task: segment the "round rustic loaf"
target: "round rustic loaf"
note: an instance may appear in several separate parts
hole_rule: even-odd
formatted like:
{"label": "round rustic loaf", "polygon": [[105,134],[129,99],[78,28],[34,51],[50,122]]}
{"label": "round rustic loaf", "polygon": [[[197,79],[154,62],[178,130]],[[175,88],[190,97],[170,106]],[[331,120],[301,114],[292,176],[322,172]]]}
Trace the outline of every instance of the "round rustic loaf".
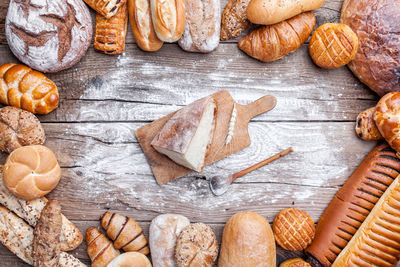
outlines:
{"label": "round rustic loaf", "polygon": [[20,147],[30,145],[36,145],[43,144],[45,140],[45,134],[39,120],[31,113],[11,106],[8,106],[0,109],[0,150],[9,153]]}
{"label": "round rustic loaf", "polygon": [[309,47],[309,52],[315,64],[322,68],[331,69],[337,68],[348,64],[355,56],[358,49],[358,37],[347,24],[337,23],[325,23],[315,30],[310,40]]}
{"label": "round rustic loaf", "polygon": [[108,267],[152,267],[152,266],[149,260],[146,256],[141,253],[137,252],[128,252],[120,255],[111,261],[107,266]]}
{"label": "round rustic loaf", "polygon": [[186,226],[182,231],[177,239],[176,252],[175,256],[178,267],[193,267],[197,266],[208,267],[206,266],[212,267],[218,255],[218,243],[215,235],[212,229],[208,225],[201,223],[196,223]]}
{"label": "round rustic loaf", "polygon": [[273,230],[275,237],[276,242],[283,248],[287,250],[295,251],[299,251],[304,249],[311,244],[315,234],[315,226],[313,221],[311,217],[305,212],[301,210],[294,208],[288,208],[279,212],[276,216],[273,222]]}
{"label": "round rustic loaf", "polygon": [[16,196],[25,200],[34,200],[47,194],[56,187],[61,177],[61,169],[53,152],[45,146],[39,145],[35,145],[33,146],[24,146],[13,151],[8,157],[3,169],[3,179],[5,187]]}
{"label": "round rustic loaf", "polygon": [[354,59],[349,63],[349,67],[356,76],[380,96],[393,91],[400,91],[400,36],[399,32],[400,16],[400,0],[345,0],[342,7],[341,22],[349,25],[358,36],[359,40],[359,49]]}
{"label": "round rustic loaf", "polygon": [[88,9],[82,0],[34,1],[23,1],[11,0],[9,6],[5,24],[6,37],[11,50],[17,58],[32,68],[44,72],[55,72],[72,67],[75,64],[84,56],[91,42],[92,36],[92,23],[90,14]]}
{"label": "round rustic loaf", "polygon": [[391,147],[397,152],[396,154],[399,158],[400,154],[400,116],[399,112],[400,108],[400,92],[391,92],[382,97],[376,106],[374,116],[374,120],[377,127],[382,135]]}

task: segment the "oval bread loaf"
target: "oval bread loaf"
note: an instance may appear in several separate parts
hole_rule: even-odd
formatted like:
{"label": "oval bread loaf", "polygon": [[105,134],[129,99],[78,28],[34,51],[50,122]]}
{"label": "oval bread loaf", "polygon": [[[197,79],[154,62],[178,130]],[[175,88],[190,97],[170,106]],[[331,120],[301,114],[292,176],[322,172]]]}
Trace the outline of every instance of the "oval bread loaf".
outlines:
{"label": "oval bread loaf", "polygon": [[44,130],[39,120],[31,113],[11,106],[8,106],[0,109],[0,150],[9,153],[20,147],[30,145],[39,145],[44,143],[45,139],[45,135]]}
{"label": "oval bread loaf", "polygon": [[218,265],[220,267],[245,266],[249,266],[267,267],[276,266],[276,249],[275,242],[272,230],[267,220],[262,216],[253,212],[239,212],[231,217],[226,224],[224,228]]}
{"label": "oval bread loaf", "polygon": [[322,6],[325,0],[258,0],[251,0],[248,6],[247,11],[247,16],[250,21],[255,24],[270,25],[286,20],[307,11],[311,11],[317,9]]}
{"label": "oval bread loaf", "polygon": [[28,67],[20,64],[9,63],[0,66],[0,102],[6,105],[9,105],[26,110],[33,113],[42,114],[46,114],[54,110],[59,105],[59,96],[57,86],[43,74]]}
{"label": "oval bread loaf", "polygon": [[152,267],[152,266],[149,260],[146,256],[141,253],[135,252],[128,252],[120,255],[110,262],[107,266],[108,267]]}
{"label": "oval bread loaf", "polygon": [[27,200],[34,200],[47,194],[56,187],[61,177],[61,169],[53,152],[46,147],[39,145],[35,145],[33,146],[24,146],[12,152],[7,159],[3,170],[4,186],[11,192],[18,197]]}

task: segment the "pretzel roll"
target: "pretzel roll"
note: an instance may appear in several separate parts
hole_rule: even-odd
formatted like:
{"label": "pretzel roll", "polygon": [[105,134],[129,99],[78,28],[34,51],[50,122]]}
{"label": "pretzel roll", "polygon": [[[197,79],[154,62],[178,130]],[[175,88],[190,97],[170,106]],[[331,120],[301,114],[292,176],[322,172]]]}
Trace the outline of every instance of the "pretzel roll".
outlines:
{"label": "pretzel roll", "polygon": [[122,249],[127,252],[139,252],[145,255],[149,254],[150,251],[148,245],[147,240],[143,233],[143,231],[141,227],[134,219],[115,213],[106,212],[101,219],[101,224],[107,235],[113,242],[115,249]]}
{"label": "pretzel roll", "polygon": [[49,148],[40,145],[22,147],[12,152],[7,159],[3,171],[4,184],[9,191],[18,197],[27,200],[34,200],[47,194],[56,187],[61,177],[61,170],[55,155]]}
{"label": "pretzel roll", "polygon": [[376,106],[376,110],[374,114],[374,119],[377,126],[380,132],[389,144],[397,153],[396,155],[399,157],[400,147],[400,112],[399,114],[400,106],[400,92],[391,92],[382,97]]}
{"label": "pretzel roll", "polygon": [[46,114],[56,109],[59,103],[59,96],[57,86],[43,74],[24,65],[11,63],[0,66],[0,102],[6,105],[9,105],[26,110],[33,113],[42,114]]}
{"label": "pretzel roll", "polygon": [[315,228],[314,223],[311,217],[305,212],[301,210],[294,208],[289,208],[281,211],[277,214],[273,222],[273,230],[275,237],[276,242],[283,248],[287,250],[295,251],[299,251],[304,249],[311,244],[315,234]]}

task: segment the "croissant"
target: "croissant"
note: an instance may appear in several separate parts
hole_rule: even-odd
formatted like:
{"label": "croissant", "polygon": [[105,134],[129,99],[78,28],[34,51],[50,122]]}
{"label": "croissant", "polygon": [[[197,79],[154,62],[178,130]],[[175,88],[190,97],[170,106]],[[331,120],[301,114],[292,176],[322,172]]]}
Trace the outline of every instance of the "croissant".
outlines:
{"label": "croissant", "polygon": [[98,13],[106,18],[110,18],[113,17],[121,6],[125,5],[126,1],[127,0],[85,0],[83,1],[87,4]]}
{"label": "croissant", "polygon": [[59,105],[59,96],[57,86],[43,74],[24,65],[9,63],[0,66],[0,102],[6,105],[9,105],[26,110],[33,113],[42,114],[46,114],[54,110]]}
{"label": "croissant", "polygon": [[87,252],[92,262],[92,267],[105,267],[115,258],[120,255],[119,251],[115,249],[111,241],[103,234],[97,229],[93,227],[89,227],[86,232]]}
{"label": "croissant", "polygon": [[292,18],[273,25],[263,26],[251,32],[240,40],[238,44],[239,48],[250,56],[264,62],[270,62],[281,58],[292,52],[296,51],[308,38],[312,31],[316,23],[316,19],[312,12],[306,12]]}
{"label": "croissant", "polygon": [[139,224],[133,219],[119,214],[115,213],[106,212],[101,219],[101,224],[109,238],[113,241],[115,249],[122,249],[127,252],[139,252],[145,255],[149,254],[150,250],[147,244],[147,240],[143,233],[143,231]]}
{"label": "croissant", "polygon": [[124,52],[125,46],[125,39],[127,31],[127,24],[128,20],[127,9],[127,4],[123,4],[118,10],[118,11],[112,18],[108,19],[103,16],[99,14],[96,14],[95,34],[94,41],[94,48],[107,54],[120,54]]}

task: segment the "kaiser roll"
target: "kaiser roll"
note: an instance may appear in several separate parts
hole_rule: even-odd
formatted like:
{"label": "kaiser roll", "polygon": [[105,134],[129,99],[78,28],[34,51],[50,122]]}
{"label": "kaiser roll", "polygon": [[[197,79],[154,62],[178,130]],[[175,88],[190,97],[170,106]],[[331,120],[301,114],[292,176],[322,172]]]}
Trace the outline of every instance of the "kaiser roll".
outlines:
{"label": "kaiser roll", "polygon": [[152,266],[149,260],[146,256],[141,253],[137,252],[129,252],[121,254],[117,257],[106,266],[109,267],[152,267]]}
{"label": "kaiser roll", "polygon": [[56,187],[61,177],[61,169],[53,152],[45,146],[39,145],[34,145],[32,146],[27,146],[16,149],[9,155],[4,166],[3,173],[4,184],[8,190],[18,197],[27,200],[32,200],[43,196],[47,194]]}

